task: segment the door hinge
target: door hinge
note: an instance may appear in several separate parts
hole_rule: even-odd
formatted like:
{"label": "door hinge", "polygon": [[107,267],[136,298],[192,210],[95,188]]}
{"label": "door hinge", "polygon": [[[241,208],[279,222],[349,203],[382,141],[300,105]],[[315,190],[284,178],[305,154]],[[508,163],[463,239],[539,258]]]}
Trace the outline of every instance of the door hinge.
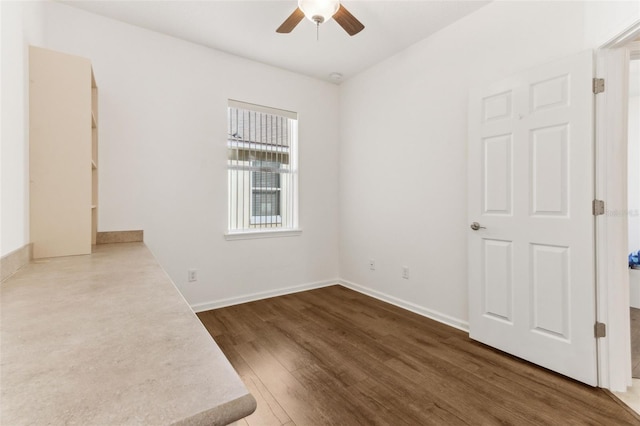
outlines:
{"label": "door hinge", "polygon": [[593,78],[592,88],[594,94],[598,94],[604,92],[605,90],[605,80],[600,78]]}
{"label": "door hinge", "polygon": [[606,337],[606,324],[604,323],[597,322],[595,323],[594,332],[595,338],[602,338]]}
{"label": "door hinge", "polygon": [[605,214],[605,204],[603,200],[599,200],[595,199],[597,200],[593,200],[592,209],[594,217],[595,216],[601,215]]}

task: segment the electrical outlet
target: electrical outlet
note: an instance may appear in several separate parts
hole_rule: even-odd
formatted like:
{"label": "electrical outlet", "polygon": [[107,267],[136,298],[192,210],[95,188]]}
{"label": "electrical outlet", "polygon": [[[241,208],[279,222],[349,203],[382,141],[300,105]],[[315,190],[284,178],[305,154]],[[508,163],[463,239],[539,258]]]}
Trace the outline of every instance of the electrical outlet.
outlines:
{"label": "electrical outlet", "polygon": [[402,269],[402,278],[408,280],[409,278],[409,267],[407,266],[403,266]]}
{"label": "electrical outlet", "polygon": [[373,271],[374,269],[375,271],[375,261],[374,259],[370,259],[369,262],[369,269]]}
{"label": "electrical outlet", "polygon": [[188,270],[188,282],[193,282],[197,281],[197,270],[193,269],[189,269],[191,270]]}

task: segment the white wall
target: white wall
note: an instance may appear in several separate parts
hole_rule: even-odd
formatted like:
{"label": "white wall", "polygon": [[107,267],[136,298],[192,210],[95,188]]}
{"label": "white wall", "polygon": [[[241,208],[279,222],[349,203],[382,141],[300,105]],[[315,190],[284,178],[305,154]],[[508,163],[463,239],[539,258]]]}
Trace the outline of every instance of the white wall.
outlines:
{"label": "white wall", "polygon": [[21,2],[0,1],[0,50],[1,54],[0,95],[0,257],[29,244],[28,161],[28,48],[28,43],[40,40],[41,25],[37,9],[33,9],[31,13],[24,14]]}
{"label": "white wall", "polygon": [[[190,303],[195,305],[328,280],[338,278],[337,223],[338,86],[236,57],[170,37],[108,19],[56,3],[46,3],[43,8],[46,22],[44,47],[91,58],[99,91],[99,231],[144,229],[147,244]],[[301,236],[227,242],[223,237],[227,226],[226,111],[228,98],[299,112],[300,214]],[[187,269],[198,269],[198,283],[187,283]]]}
{"label": "white wall", "polygon": [[583,36],[585,41],[585,45],[590,48],[597,48],[601,47],[605,44],[611,42],[624,31],[632,27],[640,18],[640,3],[636,0],[583,0],[581,3],[584,8],[585,26]]}
{"label": "white wall", "polygon": [[[24,4],[31,18],[44,13],[42,46],[91,58],[100,88],[100,230],[144,229],[146,241],[191,304],[203,304],[338,277],[406,302],[463,326],[467,318],[466,259],[466,118],[468,89],[530,67],[598,45],[640,16],[638,2],[495,2],[338,87],[83,12],[58,3]],[[222,236],[226,227],[225,110],[228,97],[295,111],[300,113],[300,221],[304,231],[302,237],[226,242]],[[199,269],[199,283],[186,283],[186,269]],[[410,266],[411,280],[401,279],[401,266]],[[376,272],[368,271],[368,259],[376,259]],[[12,188],[24,198],[26,193],[15,184]],[[249,268],[246,259],[256,260]]]}
{"label": "white wall", "polygon": [[[468,92],[471,87],[483,85],[522,70],[594,47],[607,41],[605,35],[640,18],[640,4],[608,2],[604,9],[611,13],[601,13],[604,5],[579,2],[494,2],[344,83],[341,90],[341,219],[340,223],[341,277],[372,292],[389,296],[456,324],[464,326],[467,320],[467,234],[469,230],[467,216],[467,178],[466,153]],[[401,278],[401,265],[409,265],[411,276],[408,281]],[[377,271],[369,271],[368,262],[373,257],[377,262]]]}

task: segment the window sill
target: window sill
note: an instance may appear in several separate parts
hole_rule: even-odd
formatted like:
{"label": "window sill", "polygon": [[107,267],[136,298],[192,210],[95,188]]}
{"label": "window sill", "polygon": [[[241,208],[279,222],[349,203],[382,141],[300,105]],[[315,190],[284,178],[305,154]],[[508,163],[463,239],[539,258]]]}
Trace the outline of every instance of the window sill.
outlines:
{"label": "window sill", "polygon": [[270,230],[250,231],[228,232],[223,235],[227,241],[239,240],[256,239],[266,238],[287,237],[299,236],[302,232],[302,229],[286,229],[282,230]]}

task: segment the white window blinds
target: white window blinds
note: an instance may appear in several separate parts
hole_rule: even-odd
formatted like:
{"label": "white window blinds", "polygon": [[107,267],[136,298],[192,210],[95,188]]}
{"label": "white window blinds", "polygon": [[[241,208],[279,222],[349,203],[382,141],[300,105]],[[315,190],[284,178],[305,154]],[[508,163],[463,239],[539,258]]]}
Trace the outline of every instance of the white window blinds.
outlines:
{"label": "white window blinds", "polygon": [[297,225],[297,114],[293,112],[230,100],[228,108],[228,178],[229,188],[228,199],[229,233],[284,229],[294,229]]}

